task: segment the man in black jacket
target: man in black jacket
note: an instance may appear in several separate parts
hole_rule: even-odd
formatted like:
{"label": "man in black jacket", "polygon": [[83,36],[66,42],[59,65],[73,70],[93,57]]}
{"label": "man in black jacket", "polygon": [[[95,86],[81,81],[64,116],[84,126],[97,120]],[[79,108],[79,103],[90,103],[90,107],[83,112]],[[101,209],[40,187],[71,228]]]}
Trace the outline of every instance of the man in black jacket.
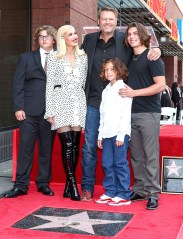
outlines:
{"label": "man in black jacket", "polygon": [[56,41],[56,30],[51,26],[44,25],[35,31],[34,39],[38,48],[37,50],[21,54],[17,65],[13,81],[13,105],[16,119],[19,121],[20,136],[19,151],[16,174],[16,180],[13,189],[4,194],[4,198],[13,198],[22,195],[26,195],[27,193],[30,181],[30,174],[33,162],[34,148],[37,139],[38,141],[38,159],[39,169],[38,176],[36,180],[36,184],[39,192],[41,192],[45,195],[51,196],[55,195],[48,185],[51,179],[51,124],[44,119],[45,107],[46,74],[45,70],[44,70],[47,53],[52,52]]}
{"label": "man in black jacket", "polygon": [[[105,82],[99,77],[102,65],[105,60],[111,58],[119,58],[124,64],[128,65],[129,60],[132,56],[132,51],[128,48],[124,46],[124,33],[117,31],[116,29],[118,13],[117,9],[109,6],[107,6],[100,9],[98,13],[98,24],[100,28],[100,32],[88,34],[85,37],[83,42],[82,47],[88,55],[88,72],[85,89],[86,93],[87,103],[87,109],[85,131],[85,143],[82,150],[82,192],[83,192],[81,197],[82,201],[90,201],[93,195],[94,188],[95,182],[95,174],[97,162],[97,144],[99,121],[99,107],[100,105],[102,92],[108,82]],[[151,51],[151,60],[160,56],[160,50]]]}

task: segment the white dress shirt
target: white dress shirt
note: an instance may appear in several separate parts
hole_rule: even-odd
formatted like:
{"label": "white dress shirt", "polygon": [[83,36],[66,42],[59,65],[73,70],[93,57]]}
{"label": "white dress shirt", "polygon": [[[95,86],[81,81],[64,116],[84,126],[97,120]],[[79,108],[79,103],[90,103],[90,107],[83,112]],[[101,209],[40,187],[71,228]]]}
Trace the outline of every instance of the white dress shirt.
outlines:
{"label": "white dress shirt", "polygon": [[118,136],[116,140],[124,142],[124,138],[126,134],[130,136],[131,132],[131,114],[132,98],[126,97],[127,98],[122,98],[119,94],[119,89],[124,88],[125,83],[120,79],[113,84],[112,86],[110,82],[104,90],[103,89],[102,97],[102,101],[100,107],[100,122],[98,139],[102,140],[104,138],[110,138],[116,136]]}
{"label": "white dress shirt", "polygon": [[[43,48],[40,48],[41,62],[43,68],[44,70],[45,62],[47,55],[44,53],[47,53]],[[51,53],[55,50],[52,49],[49,53]]]}

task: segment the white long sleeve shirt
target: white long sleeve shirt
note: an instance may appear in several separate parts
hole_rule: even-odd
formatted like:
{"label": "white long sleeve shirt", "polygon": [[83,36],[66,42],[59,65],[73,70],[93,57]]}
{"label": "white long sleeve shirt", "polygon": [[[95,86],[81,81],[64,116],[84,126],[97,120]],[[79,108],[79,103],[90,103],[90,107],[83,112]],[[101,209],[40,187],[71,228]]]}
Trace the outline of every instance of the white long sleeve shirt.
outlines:
{"label": "white long sleeve shirt", "polygon": [[102,93],[102,101],[100,107],[100,122],[98,139],[101,140],[104,138],[110,138],[116,136],[117,136],[116,140],[124,142],[124,138],[126,134],[130,136],[131,132],[131,114],[132,98],[126,97],[127,98],[122,98],[119,94],[119,89],[124,88],[125,83],[120,79],[113,84],[109,83]]}

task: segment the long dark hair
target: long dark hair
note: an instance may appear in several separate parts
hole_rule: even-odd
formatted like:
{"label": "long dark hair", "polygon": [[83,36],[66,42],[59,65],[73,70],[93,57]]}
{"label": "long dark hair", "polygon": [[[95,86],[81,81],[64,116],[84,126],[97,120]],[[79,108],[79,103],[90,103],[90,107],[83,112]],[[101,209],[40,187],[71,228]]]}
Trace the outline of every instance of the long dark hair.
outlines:
{"label": "long dark hair", "polygon": [[150,44],[151,37],[149,33],[148,32],[148,31],[145,26],[140,23],[136,22],[133,22],[129,24],[125,34],[125,38],[124,43],[125,41],[126,46],[131,47],[128,42],[128,30],[133,27],[135,27],[137,29],[138,35],[140,39],[141,44],[148,48],[149,48]]}
{"label": "long dark hair", "polygon": [[178,85],[178,83],[177,82],[173,82],[172,85],[172,91],[175,91],[177,89]]}

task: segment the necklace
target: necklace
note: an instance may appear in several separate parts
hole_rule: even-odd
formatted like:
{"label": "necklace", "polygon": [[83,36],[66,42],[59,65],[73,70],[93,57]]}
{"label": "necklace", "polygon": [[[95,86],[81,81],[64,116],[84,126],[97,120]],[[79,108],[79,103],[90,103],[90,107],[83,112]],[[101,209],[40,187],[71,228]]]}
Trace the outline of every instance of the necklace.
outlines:
{"label": "necklace", "polygon": [[141,54],[135,55],[133,55],[133,60],[136,61],[137,61],[139,57],[140,57],[142,53]]}

